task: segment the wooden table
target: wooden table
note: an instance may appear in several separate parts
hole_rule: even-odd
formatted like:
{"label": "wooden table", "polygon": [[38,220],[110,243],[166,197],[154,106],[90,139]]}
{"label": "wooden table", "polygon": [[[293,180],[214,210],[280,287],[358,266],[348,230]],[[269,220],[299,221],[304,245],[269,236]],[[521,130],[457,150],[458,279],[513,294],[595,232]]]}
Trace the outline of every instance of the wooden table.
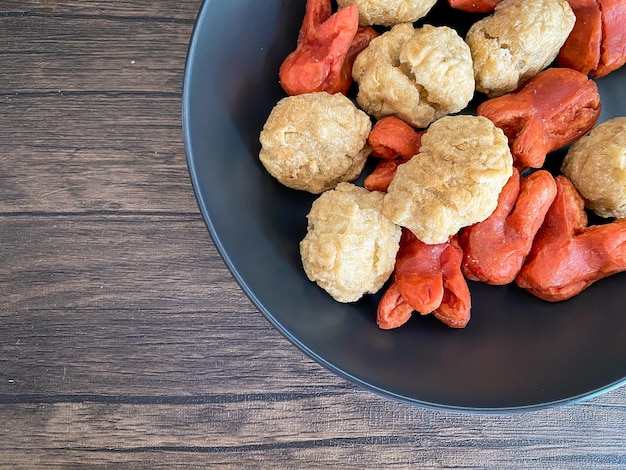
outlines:
{"label": "wooden table", "polygon": [[275,330],[244,296],[221,260],[202,221],[189,180],[181,133],[181,89],[187,46],[200,0],[135,0],[105,1],[3,0],[0,4],[0,333],[0,466],[7,468],[190,468],[194,467],[271,468],[451,468],[626,468],[626,387],[578,404],[540,412],[499,416],[449,414],[396,403],[355,387],[313,362]]}

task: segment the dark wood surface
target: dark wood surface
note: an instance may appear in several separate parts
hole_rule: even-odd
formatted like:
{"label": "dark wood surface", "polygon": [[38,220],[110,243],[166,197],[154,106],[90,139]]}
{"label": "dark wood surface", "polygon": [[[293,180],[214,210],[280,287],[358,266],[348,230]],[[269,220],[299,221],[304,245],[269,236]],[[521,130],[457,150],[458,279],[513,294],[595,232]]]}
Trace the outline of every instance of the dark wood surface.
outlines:
{"label": "dark wood surface", "polygon": [[180,117],[182,79],[187,46],[200,1],[131,0],[110,2],[90,1],[1,0],[0,5],[0,397],[0,465],[4,468],[220,468],[548,468],[626,468],[626,387],[580,403],[540,412],[499,416],[481,416],[444,413],[393,402],[353,386],[310,360],[271,326],[241,292],[213,246],[194,199],[185,160]]}

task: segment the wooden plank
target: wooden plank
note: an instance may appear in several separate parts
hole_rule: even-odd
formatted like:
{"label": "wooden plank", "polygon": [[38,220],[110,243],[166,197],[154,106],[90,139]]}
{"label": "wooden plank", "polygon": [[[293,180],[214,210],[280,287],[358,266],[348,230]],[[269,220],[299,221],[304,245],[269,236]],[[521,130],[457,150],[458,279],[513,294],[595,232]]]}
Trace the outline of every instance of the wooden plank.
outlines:
{"label": "wooden plank", "polygon": [[[2,16],[3,26],[0,30],[0,56],[3,62],[3,75],[0,84],[0,134],[4,148],[0,155],[0,211],[160,210],[180,210],[181,200],[186,206],[185,211],[197,211],[187,172],[181,133],[180,92],[187,44],[193,22],[169,21],[162,14],[167,11],[175,17],[198,7],[198,2],[186,5],[187,10],[170,10],[168,2],[120,3],[103,15],[103,2],[92,2],[75,12],[68,5],[72,2],[49,2],[55,13]],[[2,5],[6,15],[15,7],[27,8],[28,1]],[[29,2],[32,8],[40,6],[41,2]],[[46,175],[44,182],[34,169]],[[135,19],[129,24],[128,16]]]}
{"label": "wooden plank", "polygon": [[[0,434],[0,454],[10,452],[32,454],[43,462],[50,455],[56,455],[57,465],[87,463],[92,459],[100,463],[129,462],[163,465],[195,463],[216,466],[244,465],[248,467],[278,468],[316,462],[321,468],[338,465],[342,468],[373,468],[377,466],[404,468],[618,468],[626,460],[626,439],[621,422],[615,420],[615,410],[588,402],[575,417],[568,409],[502,417],[437,414],[407,405],[389,406],[388,402],[366,392],[357,392],[268,400],[251,399],[241,402],[202,403],[183,406],[157,403],[137,405],[86,402],[3,406],[1,411],[10,424],[27,414],[34,418],[11,429],[12,448],[6,449],[7,427]],[[343,413],[335,415],[333,410],[339,407]],[[563,420],[571,420],[566,427]]]}
{"label": "wooden plank", "polygon": [[113,2],[97,0],[74,1],[52,0],[3,0],[0,6],[0,14],[15,14],[15,16],[67,16],[71,17],[86,16],[104,16],[113,17],[119,20],[141,18],[152,18],[156,20],[170,21],[177,20],[188,22],[192,20],[200,6],[202,0],[180,0],[173,2],[166,0],[117,0]]}
{"label": "wooden plank", "polygon": [[52,214],[48,216],[32,217],[27,214],[0,218],[3,244],[12,248],[3,252],[0,286],[7,310],[26,310],[38,307],[49,309],[140,309],[151,306],[164,311],[173,310],[197,311],[206,309],[206,294],[222,295],[220,291],[226,282],[230,289],[236,285],[218,256],[199,215],[137,214],[96,213],[84,215]]}
{"label": "wooden plank", "polygon": [[[92,401],[106,403],[125,403],[138,406],[168,403],[182,407],[203,403],[233,402],[234,406],[243,401],[272,401],[322,394],[333,395],[336,387],[345,386],[346,382],[315,364],[286,340],[258,313],[232,310],[218,299],[207,296],[209,302],[216,307],[194,312],[182,313],[136,308],[110,310],[98,308],[91,310],[19,310],[3,318],[3,344],[0,361],[0,402],[11,403]],[[302,379],[315,376],[314,382]]]}
{"label": "wooden plank", "polygon": [[[199,215],[97,214],[0,217],[3,242],[12,249],[4,253],[0,273],[0,295],[5,301],[0,313],[5,341],[0,361],[0,394],[12,393],[26,395],[33,393],[107,395],[164,393],[174,395],[205,394],[207,390],[239,394],[243,384],[263,384],[270,371],[263,369],[271,363],[277,376],[286,376],[279,391],[298,386],[299,377],[317,367],[276,331],[255,309],[239,289],[211,243]],[[323,383],[338,383],[329,372]]]}
{"label": "wooden plank", "polygon": [[[88,15],[74,13],[44,14],[12,14],[2,2],[0,13],[2,24],[0,31],[0,55],[3,65],[3,75],[0,84],[0,93],[57,92],[105,90],[109,91],[178,92],[193,24],[188,11],[186,20],[148,15],[144,11],[150,11],[153,5],[147,1],[144,10],[138,7],[132,22],[126,16],[117,16],[118,12],[99,14],[95,11]],[[160,2],[161,10],[167,10],[166,2]]]}
{"label": "wooden plank", "polygon": [[7,118],[0,118],[0,135],[11,136],[4,141],[0,155],[0,212],[73,212],[89,210],[154,211],[198,212],[189,177],[182,140],[179,96],[128,95],[116,96],[97,93],[85,95],[47,95],[36,97],[12,97],[0,99],[0,105],[6,113]]}

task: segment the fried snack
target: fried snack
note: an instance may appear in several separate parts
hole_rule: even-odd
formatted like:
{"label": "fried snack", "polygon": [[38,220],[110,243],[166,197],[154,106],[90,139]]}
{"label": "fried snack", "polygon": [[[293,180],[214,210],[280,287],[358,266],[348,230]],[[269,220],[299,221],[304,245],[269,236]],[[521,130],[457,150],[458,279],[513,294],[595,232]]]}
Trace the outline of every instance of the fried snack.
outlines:
{"label": "fried snack", "polygon": [[504,0],[497,5],[493,14],[475,23],[467,33],[466,40],[472,53],[477,90],[491,97],[499,96],[517,89],[522,83],[545,68],[555,59],[573,27],[575,23],[575,16],[566,0]]}
{"label": "fried snack", "polygon": [[410,317],[413,310],[423,315],[431,313],[442,322],[453,328],[464,328],[470,319],[471,302],[469,289],[461,271],[461,264],[463,253],[456,236],[446,243],[430,245],[423,243],[405,228],[402,233],[399,250],[397,255],[393,281],[382,297],[377,310],[377,324],[384,329],[396,328],[406,322]]}
{"label": "fried snack", "polygon": [[401,23],[407,22],[412,23],[425,16],[432,8],[435,4],[437,0],[337,0],[338,7],[343,8],[352,4],[357,6],[359,11],[359,23],[362,25],[371,25],[392,26]]}
{"label": "fried snack", "polygon": [[417,131],[404,121],[393,116],[387,116],[376,122],[373,127],[367,141],[371,149],[371,155],[382,159],[371,173],[364,179],[364,187],[370,190],[386,191],[394,176],[398,166],[407,161],[419,152],[422,137],[425,131]]}
{"label": "fried snack", "polygon": [[588,75],[597,68],[600,62],[601,53],[602,31],[602,15],[599,4],[597,0],[567,0],[576,17],[576,21],[573,29],[561,49],[557,58],[557,63],[559,67],[567,67]]}
{"label": "fried snack", "polygon": [[529,79],[518,91],[485,101],[478,106],[477,113],[488,118],[504,131],[508,138],[515,164],[520,170],[529,167],[538,168],[543,166],[548,153],[571,143],[589,131],[597,121],[601,112],[600,97],[596,84],[584,74],[568,68],[550,68]]}
{"label": "fried snack", "polygon": [[408,229],[403,229],[399,248],[396,259],[394,275],[394,283],[398,291],[413,309],[423,315],[430,314],[440,306],[443,299],[444,289],[441,256],[450,243],[432,244],[425,244],[417,238]]}
{"label": "fried snack", "polygon": [[468,324],[471,314],[471,298],[469,289],[466,280],[462,273],[461,266],[463,252],[458,243],[458,237],[452,237],[446,249],[442,254],[441,260],[444,285],[444,293],[441,304],[432,314],[443,323],[452,328],[463,328]]}
{"label": "fried snack", "polygon": [[596,70],[592,72],[593,76],[598,77],[602,77],[613,71],[618,69],[626,63],[626,30],[624,27],[624,18],[626,15],[626,0],[598,0],[602,13],[602,17],[603,39],[601,45],[601,55],[599,64]]}
{"label": "fried snack", "polygon": [[624,65],[626,61],[626,31],[623,24],[623,19],[626,14],[626,0],[568,0],[576,17],[576,22],[574,28],[560,51],[557,59],[559,66],[572,68],[581,72],[597,78],[604,76]]}
{"label": "fried snack", "polygon": [[585,200],[586,206],[602,217],[626,218],[626,117],[619,117],[603,122],[591,131],[589,135],[583,137],[572,145],[568,151],[561,167],[562,173],[569,178]]}
{"label": "fried snack", "polygon": [[378,304],[376,321],[379,328],[387,330],[397,328],[406,323],[411,317],[414,310],[402,296],[399,292],[394,282],[392,282],[385,291]]}
{"label": "fried snack", "polygon": [[555,178],[557,186],[557,195],[546,215],[543,225],[536,236],[531,250],[516,280],[517,285],[544,300],[554,302],[568,299],[580,293],[595,281],[626,270],[626,219],[619,219],[604,225],[587,226],[587,218],[584,208],[584,200],[570,181],[562,174]]}
{"label": "fried snack", "polygon": [[379,36],[379,33],[373,28],[369,26],[359,26],[359,27],[349,49],[341,74],[342,78],[345,82],[345,84],[341,92],[347,93],[353,82],[352,75],[352,70],[354,62],[360,53],[367,48],[373,39]]}
{"label": "fried snack", "polygon": [[379,158],[388,159],[394,159],[398,157],[408,160],[418,153],[421,145],[421,137],[425,131],[417,131],[407,123],[400,119],[393,116],[387,116],[376,122],[373,127],[368,137],[367,142],[371,149],[371,155]]}
{"label": "fried snack", "polygon": [[355,180],[362,171],[369,153],[366,140],[371,128],[370,118],[342,94],[330,94],[325,91],[282,98],[273,109],[260,134],[261,149],[259,157],[262,163],[269,173],[287,187],[317,194],[335,187],[338,182]]}
{"label": "fried snack", "polygon": [[308,225],[307,234],[300,244],[301,258],[307,277],[329,293],[336,300],[344,303],[356,301],[367,293],[374,293],[381,289],[393,271],[401,233],[401,229],[382,214],[382,193],[369,191],[349,183],[339,183],[335,189],[325,192],[315,200],[308,215]]}
{"label": "fried snack", "polygon": [[448,0],[448,2],[452,8],[473,13],[488,13],[494,10],[495,8],[502,0]]}
{"label": "fried snack", "polygon": [[551,174],[543,169],[522,178],[518,170],[514,169],[513,174],[499,195],[498,208],[484,221],[462,229],[459,235],[459,241],[463,251],[462,271],[467,279],[483,282],[494,285],[504,285],[514,281],[532,247],[533,240],[542,223],[546,214],[556,195],[556,185]]}
{"label": "fried snack", "polygon": [[512,173],[512,159],[506,137],[502,131],[485,117],[466,115],[444,117],[433,123],[422,138],[420,153],[407,162],[399,166],[384,198],[383,212],[394,222],[409,229],[424,243],[433,244],[444,243],[461,228],[486,219],[496,209],[499,193]]}
{"label": "fried snack", "polygon": [[410,22],[397,25],[372,41],[354,62],[352,74],[359,87],[356,100],[363,110],[377,119],[393,115],[405,121],[415,128],[424,128],[437,118],[460,111],[465,108],[473,96],[475,87],[471,57],[468,46],[455,31],[447,27],[435,27],[427,25],[415,30]]}
{"label": "fried snack", "polygon": [[352,84],[351,69],[356,56],[362,51],[377,34],[372,28],[359,28],[357,7],[346,8],[331,15],[330,0],[307,0],[305,15],[298,39],[296,50],[288,55],[279,70],[279,79],[282,87],[289,95],[293,95],[323,91],[331,93],[346,93]]}
{"label": "fried snack", "polygon": [[407,161],[401,157],[398,157],[392,160],[383,159],[379,161],[373,171],[364,179],[363,185],[367,190],[386,192],[397,171],[398,166]]}

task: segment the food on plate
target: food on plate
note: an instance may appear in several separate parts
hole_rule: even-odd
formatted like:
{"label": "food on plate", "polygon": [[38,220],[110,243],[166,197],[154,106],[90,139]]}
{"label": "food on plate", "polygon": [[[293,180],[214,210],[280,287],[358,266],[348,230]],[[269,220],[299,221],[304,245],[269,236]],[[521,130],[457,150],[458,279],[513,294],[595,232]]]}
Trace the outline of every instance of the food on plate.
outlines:
{"label": "food on plate", "polygon": [[381,119],[375,123],[368,137],[367,142],[371,149],[371,155],[375,157],[386,159],[394,159],[398,157],[408,160],[419,152],[421,144],[421,137],[425,131],[417,131],[407,123],[396,117],[392,116],[388,116]]}
{"label": "food on plate", "polygon": [[334,187],[340,182],[354,180],[359,176],[365,164],[369,151],[365,141],[371,129],[371,121],[368,115],[359,109],[344,94],[330,94],[326,92],[312,93],[286,97],[280,100],[272,110],[260,134],[261,149],[259,156],[260,160],[269,173],[287,187],[317,194]]}
{"label": "food on plate", "polygon": [[366,48],[372,38],[378,35],[372,28],[360,28],[358,24],[358,12],[356,7],[345,8],[331,15],[331,0],[308,0],[296,48],[283,62],[279,71],[279,77],[282,88],[290,95],[326,91],[330,93],[347,92],[352,83],[351,71],[353,62],[358,54]]}
{"label": "food on plate", "polygon": [[387,116],[376,122],[373,127],[367,141],[372,150],[371,155],[381,159],[374,169],[364,180],[364,187],[370,190],[386,191],[399,165],[407,161],[419,152],[422,137],[425,131],[417,131],[407,123],[393,116]]}
{"label": "food on plate", "polygon": [[376,322],[379,328],[386,330],[397,328],[406,323],[411,317],[414,310],[402,296],[399,292],[394,282],[391,282],[381,297],[378,305],[376,318]]}
{"label": "food on plate", "polygon": [[369,45],[355,60],[352,72],[354,80],[358,83],[358,93],[356,99],[362,109],[377,119],[393,115],[418,128],[426,127],[437,118],[461,111],[473,97],[475,87],[471,55],[468,47],[460,36],[451,28],[426,25],[416,30],[411,23],[403,23],[395,26],[371,41]]}
{"label": "food on plate", "polygon": [[619,68],[626,63],[626,31],[624,27],[624,16],[626,13],[626,1],[622,0],[598,0],[602,13],[602,26],[603,36],[601,46],[601,55],[599,64],[597,68],[592,74],[596,77],[602,77]]}
{"label": "food on plate", "polygon": [[447,242],[440,244],[424,244],[408,230],[404,229],[396,259],[394,275],[394,282],[398,291],[414,310],[422,314],[427,314],[431,313],[440,306],[443,299],[443,286],[442,255],[451,245]]}
{"label": "food on plate", "polygon": [[502,0],[448,0],[449,5],[453,8],[456,9],[473,13],[487,13],[493,11],[495,8]]}
{"label": "food on plate", "polygon": [[553,177],[547,170],[538,170],[522,178],[518,170],[514,169],[513,174],[499,195],[498,205],[495,211],[485,220],[461,230],[459,237],[460,244],[463,249],[462,271],[467,279],[498,285],[508,284],[514,281],[530,250],[536,234],[543,222],[545,216],[556,195],[556,185]]}
{"label": "food on plate", "polygon": [[598,120],[601,108],[600,97],[596,84],[583,73],[568,68],[550,68],[531,78],[517,91],[485,101],[478,106],[477,113],[488,118],[501,128],[508,137],[515,164],[520,169],[528,167],[538,168],[542,166],[548,153],[571,143],[589,131]]}
{"label": "food on plate", "polygon": [[462,259],[462,250],[458,244],[458,237],[455,236],[451,238],[447,248],[443,253],[441,258],[444,287],[444,293],[442,301],[439,307],[433,311],[433,316],[451,328],[465,328],[470,320],[471,310],[471,296],[460,266]]}
{"label": "food on plate", "polygon": [[368,47],[370,42],[375,38],[379,36],[379,34],[374,28],[367,26],[360,26],[357,31],[347,55],[342,72],[342,79],[346,82],[341,93],[347,93],[349,89],[349,85],[352,85],[353,81],[352,76],[352,70],[354,62],[360,53]]}
{"label": "food on plate", "polygon": [[557,195],[546,215],[544,222],[536,236],[531,250],[516,280],[517,284],[543,300],[556,302],[568,299],[578,294],[596,281],[613,274],[626,270],[626,219],[621,219],[602,225],[587,226],[587,216],[584,210],[584,200],[567,177],[560,175],[555,178],[557,186]]}
{"label": "food on plate", "polygon": [[399,165],[407,161],[401,157],[399,157],[391,160],[383,159],[378,162],[374,169],[364,180],[364,187],[370,190],[374,190],[386,192],[397,171]]}
{"label": "food on plate", "polygon": [[[435,317],[452,328],[464,328],[470,320],[471,298],[466,279],[499,286],[512,283],[549,302],[569,299],[600,278],[626,270],[626,118],[616,118],[594,127],[601,113],[599,90],[589,75],[600,77],[626,62],[626,36],[618,26],[626,11],[626,0],[448,0],[450,7],[472,13],[494,13],[479,16],[464,40],[450,27],[412,24],[431,9],[435,1],[338,0],[335,14],[329,0],[308,0],[297,46],[280,67],[279,81],[289,96],[276,103],[261,132],[260,160],[269,173],[285,186],[319,195],[310,208],[306,235],[300,242],[301,261],[307,277],[341,303],[354,302],[385,287],[378,304],[376,322],[381,329],[395,329],[408,321],[414,312]],[[571,144],[557,178],[542,168],[549,153]],[[585,204],[599,215],[618,219],[605,225],[588,226]],[[461,114],[478,90],[490,98],[478,105],[476,115]],[[378,161],[373,171],[364,176],[363,187],[352,184],[362,173],[369,154]],[[358,86],[355,105],[346,95],[354,79]],[[559,62],[568,66],[547,68],[560,52]]]}
{"label": "food on plate", "polygon": [[522,83],[548,66],[557,56],[575,23],[575,16],[566,0],[504,0],[497,5],[493,14],[474,23],[465,37],[472,54],[477,90],[491,97],[499,96],[517,89]]}
{"label": "food on plate", "polygon": [[566,67],[577,70],[587,75],[596,69],[600,63],[602,34],[602,14],[598,0],[567,0],[576,16],[576,21],[573,29],[561,49],[557,58],[557,62],[560,67]]}
{"label": "food on plate", "polygon": [[392,26],[396,24],[408,22],[414,22],[423,17],[430,11],[435,4],[437,0],[337,0],[337,4],[340,9],[350,5],[357,5],[359,13],[359,21],[361,25],[371,25]]}
{"label": "food on plate", "polygon": [[382,203],[383,193],[370,191],[350,183],[339,183],[335,189],[324,192],[314,201],[307,217],[308,221],[307,234],[300,243],[300,252],[303,265],[307,277],[329,293],[338,302],[354,302],[365,294],[379,291],[392,273],[401,234],[401,229],[382,214]]}
{"label": "food on plate", "polygon": [[566,155],[561,168],[562,173],[569,178],[585,200],[586,207],[603,217],[626,218],[626,117],[620,117],[611,119],[600,124],[570,147]]}
{"label": "food on plate", "polygon": [[624,15],[626,15],[626,0],[567,0],[576,16],[576,23],[566,42],[561,49],[558,56],[558,64],[563,67],[568,67],[598,78],[606,75],[619,68],[626,63],[626,30],[624,26]]}
{"label": "food on plate", "polygon": [[394,222],[411,230],[416,237],[426,244],[444,243],[461,228],[486,219],[496,208],[499,194],[512,173],[512,159],[507,140],[503,132],[485,117],[466,115],[445,116],[432,124],[422,138],[420,153],[404,164],[399,165],[384,198],[383,212]]}
{"label": "food on plate", "polygon": [[381,329],[389,329],[399,327],[410,318],[413,310],[423,315],[431,313],[442,322],[453,328],[464,328],[470,320],[471,301],[469,289],[461,271],[462,251],[455,236],[447,242],[440,244],[425,244],[415,237],[409,230],[403,229],[392,282],[381,298],[377,311],[377,323]]}

